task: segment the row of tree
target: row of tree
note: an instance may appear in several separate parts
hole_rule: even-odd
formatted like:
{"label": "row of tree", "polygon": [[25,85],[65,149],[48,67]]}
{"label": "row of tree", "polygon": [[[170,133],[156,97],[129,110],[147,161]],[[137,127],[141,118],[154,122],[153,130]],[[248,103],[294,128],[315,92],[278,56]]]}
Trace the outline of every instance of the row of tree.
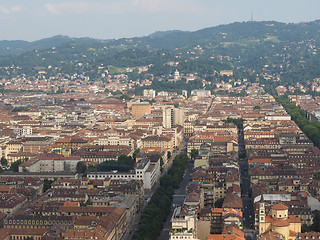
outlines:
{"label": "row of tree", "polygon": [[275,99],[285,108],[287,112],[296,123],[299,127],[315,145],[319,148],[320,148],[320,122],[316,121],[315,122],[311,122],[306,118],[306,114],[305,111],[293,104],[289,101],[286,95],[282,96],[280,96]]}
{"label": "row of tree", "polygon": [[173,162],[172,167],[167,174],[161,177],[159,187],[152,197],[150,202],[142,214],[141,217],[138,230],[135,233],[133,237],[134,240],[152,240],[157,238],[163,227],[163,224],[166,220],[170,212],[172,202],[175,188],[176,190],[179,186],[185,169],[188,162],[188,158],[186,154],[181,154],[176,156]]}
{"label": "row of tree", "polygon": [[88,166],[83,162],[78,162],[76,168],[77,173],[82,173],[86,174],[86,173],[94,171],[101,172],[106,172],[116,170],[119,172],[127,172],[133,169],[135,165],[135,158],[137,154],[138,154],[140,150],[136,150],[133,156],[133,158],[130,156],[123,155],[119,156],[117,160],[112,160],[106,161],[97,165],[96,167],[92,165]]}

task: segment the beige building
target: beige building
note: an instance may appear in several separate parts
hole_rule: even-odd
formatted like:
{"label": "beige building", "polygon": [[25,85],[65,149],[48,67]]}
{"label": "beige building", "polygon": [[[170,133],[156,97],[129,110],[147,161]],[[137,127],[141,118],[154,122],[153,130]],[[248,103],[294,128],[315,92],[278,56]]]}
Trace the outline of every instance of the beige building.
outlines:
{"label": "beige building", "polygon": [[280,203],[273,206],[271,208],[269,216],[266,216],[265,208],[265,204],[262,198],[259,207],[259,235],[263,234],[269,231],[273,231],[283,235],[286,240],[292,240],[296,239],[296,235],[301,232],[301,221],[299,217],[293,216],[289,216],[288,211],[288,207],[285,205]]}
{"label": "beige building", "polygon": [[137,119],[141,118],[143,116],[147,113],[150,114],[151,112],[151,105],[148,103],[137,103],[132,105],[132,115]]}
{"label": "beige building", "polygon": [[142,138],[142,144],[143,148],[158,148],[167,149],[167,150],[172,152],[173,151],[174,143],[173,138],[164,137],[160,136],[148,136],[144,138]]}

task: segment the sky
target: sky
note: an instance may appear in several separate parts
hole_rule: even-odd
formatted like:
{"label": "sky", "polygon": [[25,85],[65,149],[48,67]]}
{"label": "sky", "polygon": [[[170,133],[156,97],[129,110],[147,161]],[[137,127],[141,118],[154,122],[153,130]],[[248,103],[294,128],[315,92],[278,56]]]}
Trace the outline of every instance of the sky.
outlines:
{"label": "sky", "polygon": [[190,0],[0,0],[0,40],[23,40],[32,41],[57,35],[66,35],[72,37],[88,37],[100,39],[116,39],[126,37],[138,37],[148,35],[156,31],[176,30],[193,31],[209,27],[236,22],[249,21],[252,13],[253,21],[267,21],[271,20],[289,23],[306,22],[320,19],[320,0],[314,0]]}

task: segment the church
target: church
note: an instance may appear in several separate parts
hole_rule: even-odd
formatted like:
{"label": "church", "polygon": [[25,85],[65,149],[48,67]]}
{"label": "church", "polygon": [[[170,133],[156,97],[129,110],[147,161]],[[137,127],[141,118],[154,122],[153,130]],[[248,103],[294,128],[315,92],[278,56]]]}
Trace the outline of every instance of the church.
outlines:
{"label": "church", "polygon": [[275,232],[281,234],[285,240],[295,240],[297,235],[297,234],[301,232],[301,221],[299,217],[293,216],[288,216],[288,207],[285,205],[280,203],[272,206],[268,216],[266,216],[265,203],[262,198],[259,204],[259,234],[260,236],[265,233],[269,231]]}

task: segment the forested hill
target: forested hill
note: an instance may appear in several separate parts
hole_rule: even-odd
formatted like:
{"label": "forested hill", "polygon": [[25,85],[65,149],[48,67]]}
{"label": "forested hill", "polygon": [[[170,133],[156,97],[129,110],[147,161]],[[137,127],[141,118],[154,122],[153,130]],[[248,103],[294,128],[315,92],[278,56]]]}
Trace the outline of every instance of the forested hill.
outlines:
{"label": "forested hill", "polygon": [[93,44],[97,42],[102,42],[104,41],[94,39],[86,38],[71,38],[67,36],[58,35],[56,36],[55,36],[39,40],[30,42],[29,41],[17,40],[12,41],[6,40],[4,40],[0,41],[0,56],[17,55],[30,51],[35,50],[39,50],[48,49],[54,47],[58,47],[64,44],[68,43],[72,41],[81,43],[86,44]]}
{"label": "forested hill", "polygon": [[[33,42],[17,41],[0,41],[0,67],[19,66],[19,71],[11,72],[7,70],[0,72],[0,77],[12,74],[19,74],[23,73],[32,74],[34,69],[45,68],[49,66],[56,67],[67,72],[73,72],[79,63],[94,72],[95,65],[123,67],[130,67],[154,64],[153,70],[157,69],[160,75],[164,64],[168,61],[176,61],[188,63],[191,68],[196,65],[207,66],[214,65],[218,71],[219,66],[231,66],[233,69],[255,71],[281,75],[283,81],[289,83],[295,81],[307,81],[320,76],[320,54],[320,20],[312,22],[291,24],[270,21],[258,22],[240,22],[208,28],[197,31],[189,32],[176,30],[163,32],[156,32],[148,36],[110,40],[99,40],[88,38],[72,38],[64,36],[58,36]],[[199,71],[198,67],[193,71]]]}
{"label": "forested hill", "polygon": [[306,23],[290,24],[270,21],[256,22],[238,22],[230,24],[207,28],[193,32],[181,31],[177,30],[157,32],[144,37],[126,38],[114,40],[98,40],[90,38],[72,38],[60,35],[31,42],[19,40],[13,41],[0,41],[0,55],[4,55],[19,54],[28,51],[37,49],[38,50],[47,49],[60,46],[67,43],[72,42],[89,45],[94,45],[99,44],[104,46],[115,47],[120,46],[123,48],[130,47],[135,47],[143,49],[173,49],[187,47],[191,47],[198,44],[218,44],[229,43],[234,44],[246,41],[258,42],[265,41],[297,42],[309,39],[320,40],[320,20]]}

